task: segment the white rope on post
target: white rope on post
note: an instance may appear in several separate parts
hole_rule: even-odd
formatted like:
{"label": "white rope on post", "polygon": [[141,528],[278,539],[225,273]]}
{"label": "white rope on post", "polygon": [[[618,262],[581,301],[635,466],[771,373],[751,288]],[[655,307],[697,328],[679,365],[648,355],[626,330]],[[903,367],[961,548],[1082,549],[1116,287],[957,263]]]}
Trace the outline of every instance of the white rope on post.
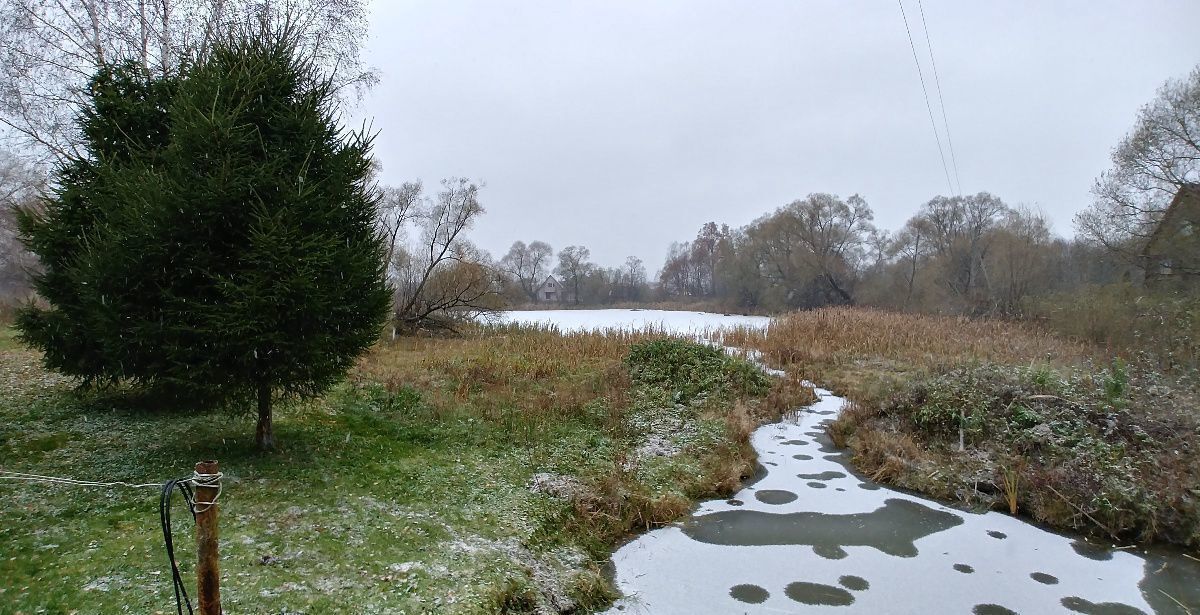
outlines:
{"label": "white rope on post", "polygon": [[188,481],[193,487],[202,486],[211,487],[215,486],[217,490],[210,502],[193,501],[192,510],[194,514],[199,514],[206,511],[216,504],[222,492],[222,484],[221,480],[223,476],[223,472],[218,472],[214,474],[206,474],[194,471],[192,478]]}

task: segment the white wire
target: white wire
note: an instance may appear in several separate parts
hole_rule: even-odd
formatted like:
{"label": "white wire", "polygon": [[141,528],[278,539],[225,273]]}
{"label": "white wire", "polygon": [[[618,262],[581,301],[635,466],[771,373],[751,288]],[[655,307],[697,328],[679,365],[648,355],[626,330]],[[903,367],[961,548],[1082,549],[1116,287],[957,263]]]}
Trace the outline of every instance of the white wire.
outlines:
{"label": "white wire", "polygon": [[0,471],[0,479],[4,479],[29,482],[41,482],[74,486],[103,487],[154,488],[161,488],[164,483],[146,483],[138,484],[119,481],[107,482],[90,481],[17,472]]}
{"label": "white wire", "polygon": [[[131,483],[120,481],[102,482],[9,471],[0,470],[0,479],[28,482],[37,482],[70,486],[111,488],[112,487],[142,488],[154,488],[161,489],[165,483]],[[224,473],[219,472],[212,474],[194,472],[192,477],[185,482],[195,487],[216,487],[217,491],[210,501],[206,502],[197,501],[193,502],[193,512],[197,514],[204,512],[217,503],[223,488],[221,479]]]}

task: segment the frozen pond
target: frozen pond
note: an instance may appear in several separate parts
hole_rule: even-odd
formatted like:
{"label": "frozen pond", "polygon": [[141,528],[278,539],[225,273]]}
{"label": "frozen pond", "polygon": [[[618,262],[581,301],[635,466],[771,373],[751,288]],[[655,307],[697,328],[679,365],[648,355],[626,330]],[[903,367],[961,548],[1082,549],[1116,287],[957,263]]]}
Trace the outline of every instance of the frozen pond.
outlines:
{"label": "frozen pond", "polygon": [[[1099,548],[995,511],[976,515],[875,484],[854,474],[843,451],[835,449],[824,434],[824,425],[839,413],[843,399],[819,389],[820,401],[782,422],[761,427],[751,437],[762,467],[761,478],[727,500],[704,502],[683,522],[644,534],[619,549],[613,556],[616,583],[624,595],[609,614],[840,613],[939,614],[1082,613],[1100,615],[1200,613],[1200,562],[1176,552],[1149,553]],[[653,326],[682,333],[698,334],[725,326],[765,326],[769,318],[647,310],[563,310],[507,313],[503,321],[554,324],[564,331]]]}
{"label": "frozen pond", "polygon": [[613,309],[609,310],[537,310],[504,312],[497,317],[500,323],[511,323],[515,322],[557,326],[563,333],[610,329],[614,328],[629,329],[641,329],[649,327],[685,334],[697,334],[722,328],[740,327],[765,328],[769,321],[769,317],[757,316],[729,315],[701,312],[654,310]]}

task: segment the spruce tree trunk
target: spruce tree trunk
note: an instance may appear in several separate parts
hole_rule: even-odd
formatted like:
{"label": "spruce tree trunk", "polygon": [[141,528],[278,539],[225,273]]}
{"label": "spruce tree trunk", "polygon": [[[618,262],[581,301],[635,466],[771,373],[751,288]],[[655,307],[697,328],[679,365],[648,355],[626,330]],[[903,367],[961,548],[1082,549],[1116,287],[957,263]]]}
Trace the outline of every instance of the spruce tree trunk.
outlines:
{"label": "spruce tree trunk", "polygon": [[265,380],[258,385],[258,420],[256,430],[256,442],[260,450],[269,451],[275,449],[275,442],[273,432],[271,410],[271,387]]}

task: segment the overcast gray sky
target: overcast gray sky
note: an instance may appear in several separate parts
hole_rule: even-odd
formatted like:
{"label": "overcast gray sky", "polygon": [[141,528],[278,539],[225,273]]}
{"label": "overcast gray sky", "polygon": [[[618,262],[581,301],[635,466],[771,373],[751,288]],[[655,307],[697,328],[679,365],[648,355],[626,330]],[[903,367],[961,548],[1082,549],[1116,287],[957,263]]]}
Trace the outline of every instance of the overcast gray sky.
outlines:
{"label": "overcast gray sky", "polygon": [[[932,196],[949,193],[899,6],[892,0],[710,2],[688,1],[375,1],[367,60],[380,71],[381,82],[358,109],[380,132],[376,148],[388,184],[419,178],[432,188],[443,176],[467,176],[487,182],[482,197],[487,211],[470,236],[498,259],[515,239],[586,245],[599,264],[614,266],[630,254],[642,257],[651,273],[661,266],[669,242],[688,239],[709,219],[736,227],[810,192],[863,195],[875,211],[877,225],[894,230]],[[1031,204],[1048,214],[1058,234],[1073,235],[1071,216],[1089,203],[1090,183],[1107,166],[1109,150],[1131,126],[1136,112],[1166,79],[1182,77],[1200,61],[1200,1],[978,2],[923,0],[964,194],[989,190],[1011,204]],[[917,0],[903,0],[938,122],[942,126]]]}

